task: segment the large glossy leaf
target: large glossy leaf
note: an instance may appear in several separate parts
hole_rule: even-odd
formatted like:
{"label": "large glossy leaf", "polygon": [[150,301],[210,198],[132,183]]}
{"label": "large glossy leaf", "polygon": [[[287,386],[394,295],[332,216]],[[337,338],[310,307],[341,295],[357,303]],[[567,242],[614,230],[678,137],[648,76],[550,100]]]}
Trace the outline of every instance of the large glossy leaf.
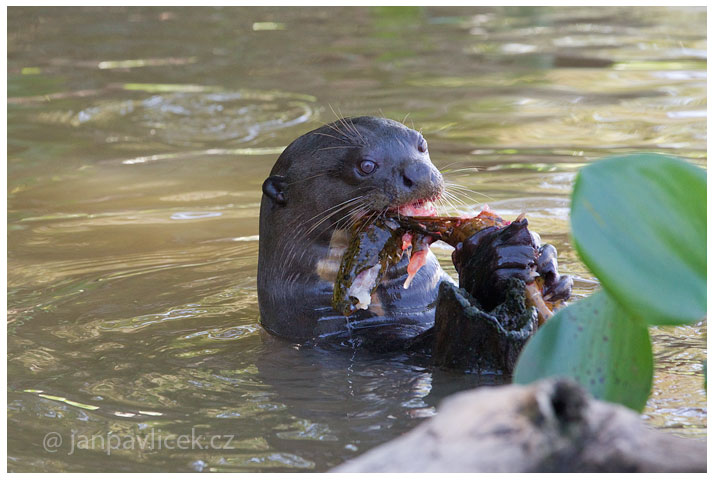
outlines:
{"label": "large glossy leaf", "polygon": [[550,376],[567,376],[573,378],[597,398],[622,404],[639,411],[643,409],[649,395],[652,381],[653,363],[650,339],[646,324],[637,318],[633,318],[602,290],[575,303],[560,311],[549,320],[526,345],[518,360],[514,375],[514,382],[523,384]]}
{"label": "large glossy leaf", "polygon": [[571,217],[573,240],[582,260],[599,279],[606,290],[627,310],[650,324],[673,324],[698,321],[706,314],[706,176],[704,170],[675,158],[657,154],[636,154],[608,158],[583,168],[578,175],[573,191]]}

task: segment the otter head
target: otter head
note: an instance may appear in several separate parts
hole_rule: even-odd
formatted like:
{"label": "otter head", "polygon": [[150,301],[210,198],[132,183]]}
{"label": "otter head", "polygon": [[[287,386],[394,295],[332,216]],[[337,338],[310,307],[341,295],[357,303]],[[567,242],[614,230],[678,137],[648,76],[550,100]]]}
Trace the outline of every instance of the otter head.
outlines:
{"label": "otter head", "polygon": [[291,143],[281,155],[263,186],[263,192],[269,200],[272,213],[306,224],[322,223],[321,233],[326,233],[358,216],[397,210],[407,206],[419,207],[440,196],[444,187],[443,178],[430,159],[426,141],[420,133],[392,120],[372,117],[356,117],[343,119],[310,132]]}

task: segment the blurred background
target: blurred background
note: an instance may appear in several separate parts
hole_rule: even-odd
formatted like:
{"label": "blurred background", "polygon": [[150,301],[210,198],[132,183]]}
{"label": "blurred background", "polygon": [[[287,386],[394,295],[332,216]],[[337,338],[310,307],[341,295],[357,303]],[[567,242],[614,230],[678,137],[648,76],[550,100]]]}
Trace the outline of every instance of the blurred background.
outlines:
{"label": "blurred background", "polygon": [[[621,152],[656,151],[680,156],[706,167],[706,8],[527,7],[277,8],[12,8],[8,10],[8,464],[9,471],[323,471],[397,436],[433,414],[440,399],[457,390],[505,380],[439,371],[405,356],[379,357],[356,351],[349,355],[306,349],[268,336],[259,325],[256,286],[260,186],[282,149],[299,135],[341,116],[374,115],[395,119],[424,132],[433,159],[462,201],[449,207],[451,213],[471,213],[486,202],[507,219],[525,210],[533,229],[560,250],[560,272],[576,276],[575,298],[594,292],[598,283],[579,262],[568,240],[568,197],[578,168],[601,157]],[[706,357],[706,323],[651,330],[656,360],[653,393],[642,417],[653,427],[684,436],[706,436],[706,402],[701,365]],[[223,437],[222,449],[121,448],[108,452],[98,441],[70,451],[71,436],[137,438],[191,434]],[[44,442],[49,431],[62,435],[63,444],[52,449]],[[435,252],[452,274],[449,249],[436,246]]]}

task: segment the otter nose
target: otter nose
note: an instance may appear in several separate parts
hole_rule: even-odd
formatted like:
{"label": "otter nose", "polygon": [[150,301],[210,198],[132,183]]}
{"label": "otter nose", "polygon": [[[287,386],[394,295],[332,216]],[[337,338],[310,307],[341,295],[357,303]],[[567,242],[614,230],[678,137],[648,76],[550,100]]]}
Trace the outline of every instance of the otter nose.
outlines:
{"label": "otter nose", "polygon": [[435,182],[436,178],[433,174],[433,170],[430,166],[421,162],[412,162],[405,166],[402,172],[402,182],[405,187],[410,190],[415,190]]}

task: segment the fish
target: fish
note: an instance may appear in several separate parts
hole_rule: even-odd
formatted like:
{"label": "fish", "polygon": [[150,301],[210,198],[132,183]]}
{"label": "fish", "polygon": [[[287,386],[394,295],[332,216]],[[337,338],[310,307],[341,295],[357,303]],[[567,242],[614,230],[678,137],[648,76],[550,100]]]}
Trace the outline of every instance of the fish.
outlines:
{"label": "fish", "polygon": [[332,305],[335,310],[346,316],[350,315],[360,309],[367,309],[370,304],[371,296],[377,288],[388,268],[401,260],[404,251],[402,237],[406,231],[398,222],[388,217],[381,217],[371,222],[359,221],[352,227],[350,241],[343,255],[335,282],[333,292]]}
{"label": "fish", "polygon": [[451,217],[431,215],[413,216],[381,216],[374,221],[359,221],[351,228],[349,244],[343,255],[334,285],[332,304],[336,311],[348,316],[359,309],[368,309],[371,296],[377,288],[388,268],[398,263],[406,251],[410,257],[406,277],[403,287],[408,289],[417,272],[426,263],[429,247],[434,241],[439,240],[455,245],[482,229],[492,226],[501,226],[510,224],[494,213],[486,206],[476,217]]}
{"label": "fish", "polygon": [[[368,309],[371,302],[371,297],[382,280],[389,267],[397,264],[405,253],[410,256],[403,288],[408,289],[417,272],[425,264],[431,243],[441,240],[456,248],[462,242],[483,229],[491,227],[501,228],[511,224],[491,210],[487,204],[476,216],[439,216],[432,212],[427,215],[411,215],[381,216],[374,221],[357,221],[351,230],[350,243],[343,256],[334,286],[332,304],[335,310],[348,317],[359,309]],[[551,305],[544,301],[542,296],[543,284],[536,281],[526,285],[526,295],[527,305],[536,307],[540,325],[546,322],[553,314]],[[523,212],[515,221],[520,221],[526,216]]]}

